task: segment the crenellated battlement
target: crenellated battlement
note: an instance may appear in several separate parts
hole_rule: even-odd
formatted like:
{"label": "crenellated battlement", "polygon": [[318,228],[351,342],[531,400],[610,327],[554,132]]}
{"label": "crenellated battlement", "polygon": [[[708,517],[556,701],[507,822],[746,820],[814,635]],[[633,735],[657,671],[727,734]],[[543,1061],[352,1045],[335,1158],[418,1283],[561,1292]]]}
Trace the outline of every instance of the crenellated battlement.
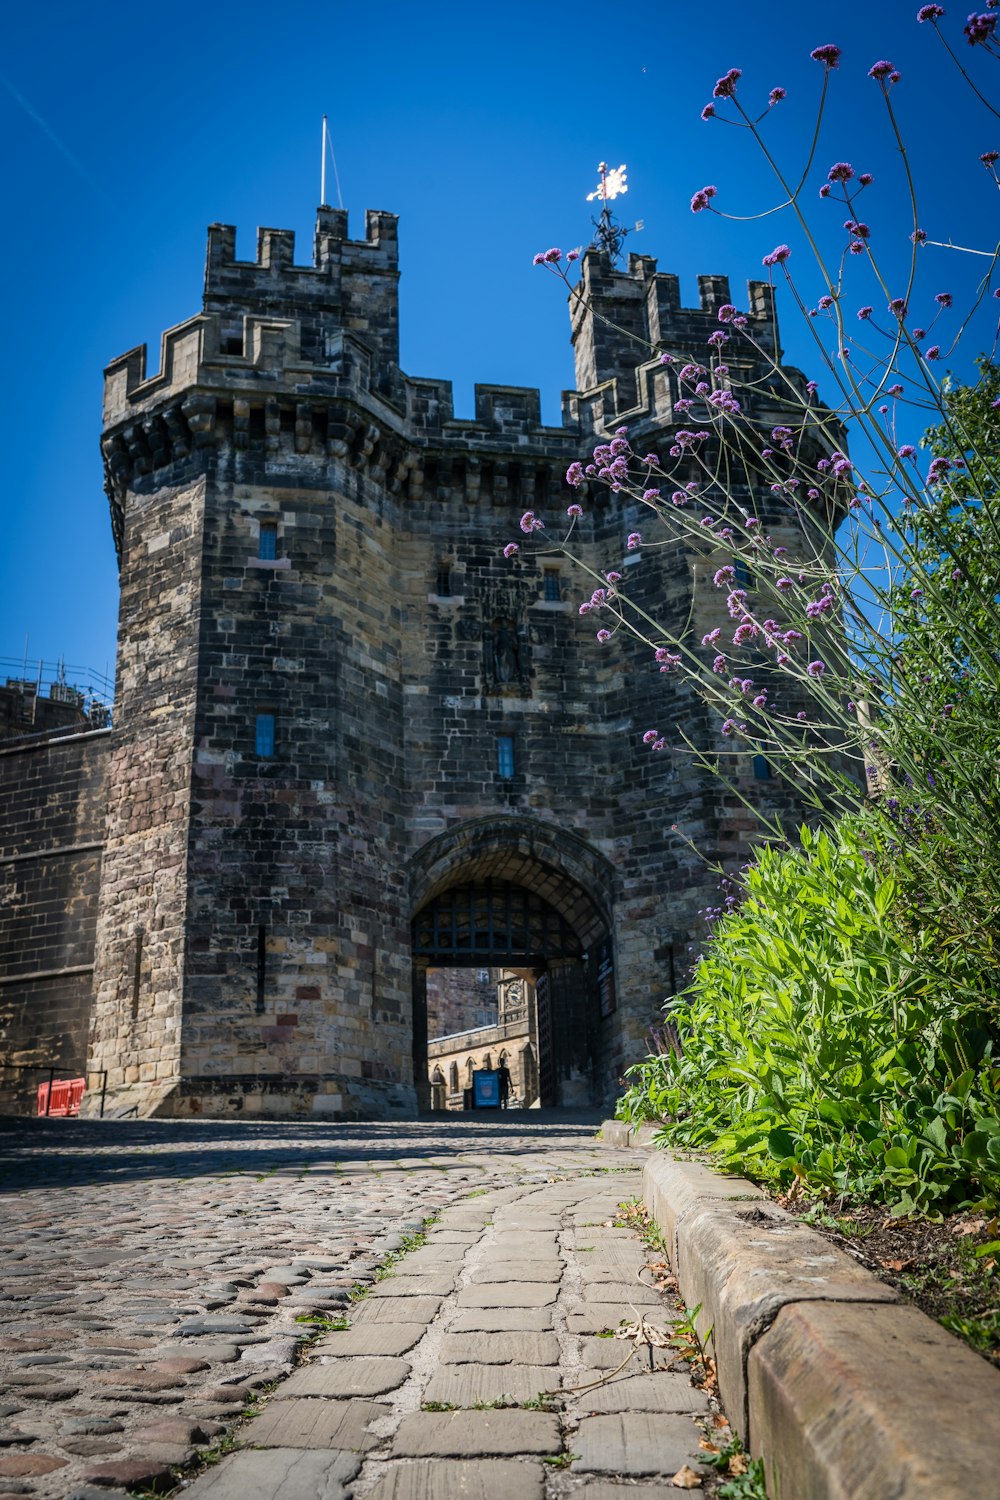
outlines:
{"label": "crenellated battlement", "polygon": [[[719,328],[718,310],[731,301],[729,278],[724,275],[699,275],[699,304],[697,308],[681,306],[679,277],[657,270],[656,258],[632,253],[626,272],[616,269],[605,252],[590,248],[581,261],[581,280],[570,294],[569,305],[578,392],[587,393],[611,381],[619,385],[616,404],[621,412],[643,402],[643,384],[648,385],[648,363],[663,351],[684,355],[699,363],[707,363],[709,335]],[[747,284],[749,334],[768,358],[781,359],[773,286],[755,279]],[[745,363],[748,351],[741,351],[741,361]]]}

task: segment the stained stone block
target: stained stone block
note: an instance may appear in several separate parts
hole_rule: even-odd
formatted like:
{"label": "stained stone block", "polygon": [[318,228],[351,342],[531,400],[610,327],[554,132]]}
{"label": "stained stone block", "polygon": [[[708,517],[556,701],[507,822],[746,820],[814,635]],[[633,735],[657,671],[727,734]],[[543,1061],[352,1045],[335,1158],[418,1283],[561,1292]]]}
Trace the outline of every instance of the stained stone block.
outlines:
{"label": "stained stone block", "polygon": [[422,1412],[405,1417],[393,1440],[392,1456],[408,1458],[438,1457],[471,1458],[486,1456],[552,1455],[560,1450],[559,1420],[552,1414],[508,1409],[504,1410],[470,1411],[460,1410],[442,1413]]}
{"label": "stained stone block", "polygon": [[275,1400],[299,1397],[314,1396],[338,1398],[376,1396],[395,1389],[410,1375],[411,1366],[405,1360],[391,1357],[373,1358],[360,1357],[339,1359],[330,1363],[312,1363],[297,1371],[275,1391]]}
{"label": "stained stone block", "polygon": [[707,1397],[691,1383],[689,1375],[664,1371],[645,1373],[627,1370],[607,1383],[572,1395],[573,1409],[578,1413],[627,1413],[631,1412],[684,1413],[708,1411]]}
{"label": "stained stone block", "polygon": [[486,1283],[519,1282],[554,1283],[560,1280],[565,1269],[563,1263],[556,1258],[536,1261],[520,1260],[509,1260],[502,1256],[491,1254],[482,1258],[471,1278],[473,1284]]}
{"label": "stained stone block", "polygon": [[555,1303],[558,1293],[558,1286],[546,1283],[529,1283],[503,1282],[499,1284],[479,1284],[463,1287],[458,1294],[458,1307],[539,1308]]}
{"label": "stained stone block", "polygon": [[573,1451],[580,1456],[571,1465],[571,1473],[593,1472],[628,1476],[671,1476],[687,1463],[697,1472],[700,1433],[688,1416],[641,1413],[584,1417],[573,1440]]}
{"label": "stained stone block", "polygon": [[391,1408],[381,1403],[360,1399],[341,1401],[302,1398],[272,1402],[240,1432],[246,1444],[267,1447],[345,1449],[355,1452],[365,1452],[380,1440],[369,1431],[370,1424],[389,1414]]}
{"label": "stained stone block", "polygon": [[552,1308],[523,1308],[493,1307],[462,1310],[449,1324],[449,1332],[454,1333],[476,1332],[495,1333],[544,1331],[552,1328]]}
{"label": "stained stone block", "polygon": [[424,1393],[425,1402],[451,1403],[460,1407],[473,1407],[479,1403],[505,1399],[515,1405],[534,1399],[540,1392],[560,1389],[561,1379],[558,1368],[548,1366],[463,1364],[451,1366],[438,1371],[431,1379]]}
{"label": "stained stone block", "polygon": [[418,1460],[393,1464],[370,1491],[367,1500],[516,1500],[544,1500],[544,1471],[541,1464],[508,1460]]}
{"label": "stained stone block", "polygon": [[391,1276],[380,1282],[374,1287],[367,1300],[413,1297],[431,1295],[442,1297],[454,1290],[456,1279],[455,1274],[422,1274],[402,1277]]}
{"label": "stained stone block", "polygon": [[244,1451],[228,1455],[219,1464],[208,1469],[191,1484],[187,1492],[194,1500],[291,1500],[346,1500],[350,1492],[345,1487],[357,1474],[361,1461],[357,1453],[295,1448],[274,1448],[261,1451]]}
{"label": "stained stone block", "polygon": [[560,1354],[558,1340],[554,1333],[543,1332],[499,1333],[449,1333],[443,1337],[438,1357],[440,1364],[453,1364],[468,1363],[554,1365],[559,1363]]}
{"label": "stained stone block", "polygon": [[396,1298],[367,1298],[351,1307],[349,1314],[351,1324],[356,1327],[371,1323],[421,1322],[425,1324],[431,1321],[440,1307],[443,1297],[419,1295],[402,1302]]}
{"label": "stained stone block", "polygon": [[426,1331],[426,1325],[421,1323],[396,1323],[366,1322],[359,1326],[330,1333],[312,1345],[312,1354],[324,1357],[380,1356],[400,1356],[417,1344]]}
{"label": "stained stone block", "polygon": [[[588,1303],[567,1312],[567,1327],[569,1332],[577,1334],[597,1334],[607,1330],[616,1330],[621,1322],[635,1322],[635,1314],[631,1308],[623,1303],[604,1304],[600,1303]],[[656,1323],[656,1319],[652,1317],[651,1322]]]}

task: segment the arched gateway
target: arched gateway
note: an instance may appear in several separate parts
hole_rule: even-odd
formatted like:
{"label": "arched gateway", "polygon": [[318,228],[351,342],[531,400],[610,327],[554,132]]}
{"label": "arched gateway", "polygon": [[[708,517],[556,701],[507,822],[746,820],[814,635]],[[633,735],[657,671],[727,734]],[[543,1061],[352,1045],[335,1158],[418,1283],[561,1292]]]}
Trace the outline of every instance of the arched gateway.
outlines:
{"label": "arched gateway", "polygon": [[[475,819],[425,845],[410,866],[412,923],[414,1081],[422,1105],[439,1103],[427,1081],[438,1069],[429,1064],[427,985],[428,971],[459,969],[509,973],[524,977],[531,1000],[512,1022],[501,1013],[496,1026],[478,1027],[484,1044],[492,1039],[508,1058],[504,1044],[520,1038],[521,1073],[529,1075],[528,1092],[517,1101],[547,1106],[598,1104],[614,1091],[621,1051],[615,999],[611,912],[612,866],[581,838],[539,822],[510,818]],[[476,1034],[475,1028],[455,1034],[453,1047],[466,1051]]]}

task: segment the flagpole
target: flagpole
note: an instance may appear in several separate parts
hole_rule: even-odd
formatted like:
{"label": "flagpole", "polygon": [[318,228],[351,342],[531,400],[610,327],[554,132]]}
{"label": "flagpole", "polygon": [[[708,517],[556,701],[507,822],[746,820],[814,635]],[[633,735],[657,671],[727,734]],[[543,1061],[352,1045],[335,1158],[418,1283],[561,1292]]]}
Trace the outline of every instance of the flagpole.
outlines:
{"label": "flagpole", "polygon": [[326,163],[327,151],[326,147],[327,135],[327,116],[324,114],[322,121],[321,156],[321,206],[326,206]]}

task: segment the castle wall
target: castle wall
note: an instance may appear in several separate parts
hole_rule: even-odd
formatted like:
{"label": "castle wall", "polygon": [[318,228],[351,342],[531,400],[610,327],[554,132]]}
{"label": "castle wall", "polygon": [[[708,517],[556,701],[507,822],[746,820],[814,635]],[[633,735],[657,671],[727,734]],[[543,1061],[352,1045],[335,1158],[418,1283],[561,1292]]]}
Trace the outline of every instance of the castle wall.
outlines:
{"label": "castle wall", "polygon": [[0,806],[5,811],[0,826],[0,1055],[8,1066],[0,1069],[0,1112],[33,1112],[37,1086],[47,1080],[49,1066],[83,1075],[86,1068],[97,909],[107,792],[110,733],[105,730],[48,738],[32,738],[0,745]]}

